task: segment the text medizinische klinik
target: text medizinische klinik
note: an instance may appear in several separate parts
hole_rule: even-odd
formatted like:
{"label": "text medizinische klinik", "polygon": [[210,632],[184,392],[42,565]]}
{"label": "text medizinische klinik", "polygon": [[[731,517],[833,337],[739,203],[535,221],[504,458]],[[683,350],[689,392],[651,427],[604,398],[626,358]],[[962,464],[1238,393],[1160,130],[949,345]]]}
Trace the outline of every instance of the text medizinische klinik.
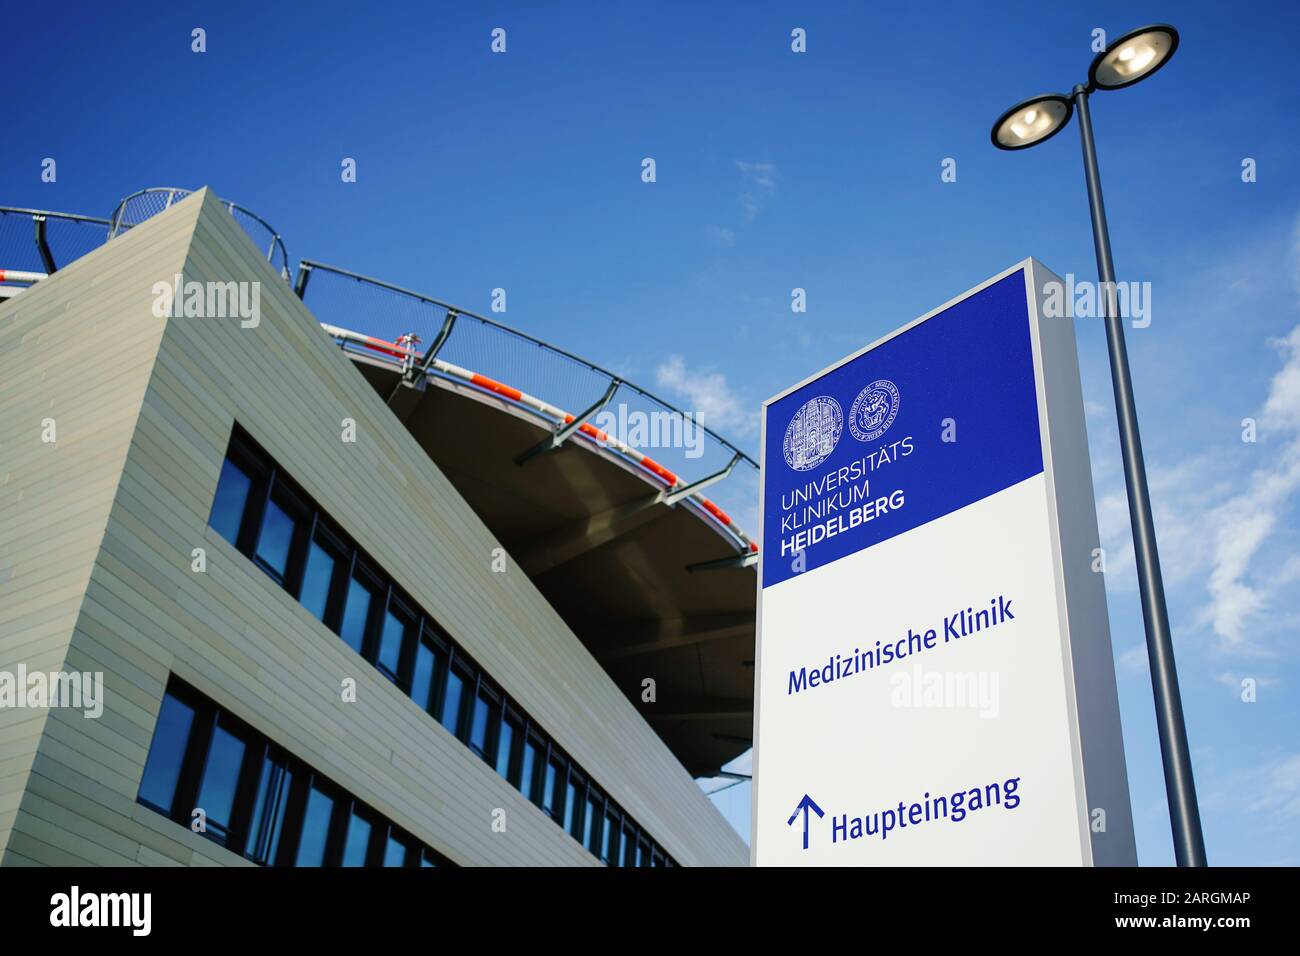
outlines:
{"label": "text medizinische klinik", "polygon": [[914,447],[911,435],[872,451],[867,455],[783,494],[781,502],[781,556],[795,555],[806,548],[903,506],[906,498],[902,489],[896,489],[886,496],[871,497],[869,475],[876,470],[912,453]]}

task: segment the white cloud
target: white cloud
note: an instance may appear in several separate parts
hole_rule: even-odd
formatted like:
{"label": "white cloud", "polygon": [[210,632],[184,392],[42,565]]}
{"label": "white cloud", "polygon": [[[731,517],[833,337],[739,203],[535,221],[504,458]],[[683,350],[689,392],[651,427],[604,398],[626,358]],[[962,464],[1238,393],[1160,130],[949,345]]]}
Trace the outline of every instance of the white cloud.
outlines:
{"label": "white cloud", "polygon": [[1236,694],[1240,694],[1243,690],[1242,681],[1249,678],[1255,682],[1256,687],[1272,687],[1277,685],[1278,681],[1274,678],[1255,675],[1246,675],[1225,671],[1215,676],[1215,680],[1231,690]]}
{"label": "white cloud", "polygon": [[720,246],[728,248],[735,244],[735,231],[729,228],[714,226],[710,226],[707,230],[715,242]]}
{"label": "white cloud", "polygon": [[1118,659],[1119,668],[1123,672],[1131,674],[1146,673],[1149,668],[1149,659],[1145,642],[1131,646],[1121,653]]}
{"label": "white cloud", "polygon": [[683,399],[691,412],[707,427],[719,430],[729,429],[742,434],[751,433],[756,427],[758,411],[748,409],[731,389],[724,374],[717,372],[689,372],[682,356],[672,355],[656,369],[657,384]]}
{"label": "white cloud", "polygon": [[[1167,586],[1172,587],[1194,580],[1205,573],[1211,554],[1211,543],[1205,529],[1214,523],[1210,514],[1216,503],[1231,493],[1232,484],[1226,480],[1207,481],[1207,477],[1217,475],[1220,463],[1212,456],[1207,454],[1188,459],[1171,467],[1148,466],[1148,478],[1158,534],[1162,573]],[[1135,591],[1134,556],[1126,490],[1118,464],[1107,457],[1094,471],[1108,475],[1097,498],[1099,531],[1106,556],[1107,585],[1119,591]]]}
{"label": "white cloud", "polygon": [[1272,568],[1257,568],[1255,559],[1285,517],[1293,495],[1300,489],[1300,324],[1279,345],[1286,361],[1270,382],[1269,394],[1259,418],[1260,443],[1255,448],[1262,461],[1250,474],[1243,490],[1216,509],[1212,567],[1208,583],[1211,602],[1201,613],[1225,645],[1247,646],[1251,624],[1270,607],[1271,600],[1294,572],[1294,560]]}
{"label": "white cloud", "polygon": [[1194,753],[1203,818],[1210,826],[1209,836],[1219,835],[1220,839],[1211,845],[1212,856],[1219,864],[1296,866],[1300,855],[1300,843],[1297,839],[1296,817],[1300,817],[1300,752],[1275,748],[1251,763],[1221,766],[1214,751]]}
{"label": "white cloud", "polygon": [[[1240,444],[1236,452],[1225,456],[1223,448],[1197,453],[1170,467],[1150,467],[1149,478],[1166,584],[1203,583],[1204,592],[1192,624],[1212,631],[1220,650],[1257,654],[1269,652],[1260,625],[1276,633],[1287,619],[1287,608],[1277,606],[1291,596],[1292,585],[1300,579],[1300,557],[1285,554],[1286,536],[1294,532],[1287,521],[1300,485],[1300,328],[1299,324],[1281,339],[1272,342],[1283,362],[1271,377],[1263,406],[1257,415],[1258,442]],[[1136,588],[1126,493],[1115,462],[1105,455],[1094,467],[1099,492],[1097,503],[1101,541],[1106,551],[1108,585],[1118,591]],[[1296,221],[1291,252],[1300,292],[1300,220]]]}
{"label": "white cloud", "polygon": [[1267,814],[1273,817],[1289,818],[1300,815],[1300,753],[1295,753],[1271,760],[1242,774],[1248,810]]}
{"label": "white cloud", "polygon": [[763,162],[748,162],[736,159],[735,164],[745,178],[758,188],[769,193],[775,191],[778,173],[775,164]]}
{"label": "white cloud", "polygon": [[778,174],[775,164],[763,162],[750,162],[735,160],[735,166],[740,171],[745,187],[738,199],[746,222],[752,222],[762,210],[766,199],[775,193]]}

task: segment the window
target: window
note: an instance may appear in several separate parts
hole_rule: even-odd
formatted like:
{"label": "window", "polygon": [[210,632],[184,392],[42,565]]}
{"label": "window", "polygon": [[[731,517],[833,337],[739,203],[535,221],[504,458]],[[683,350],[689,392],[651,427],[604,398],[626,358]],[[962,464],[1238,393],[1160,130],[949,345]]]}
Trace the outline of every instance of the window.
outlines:
{"label": "window", "polygon": [[285,758],[267,755],[264,759],[257,787],[257,794],[249,828],[249,836],[244,854],[256,862],[267,865],[276,861],[288,805],[295,778],[293,769]]}
{"label": "window", "polygon": [[403,839],[390,832],[384,845],[383,862],[383,867],[405,867],[413,851]]}
{"label": "window", "polygon": [[454,735],[459,736],[464,698],[464,689],[469,677],[459,665],[453,664],[448,671],[439,720],[445,728]]}
{"label": "window", "polygon": [[433,693],[435,686],[437,657],[433,646],[427,641],[422,641],[416,646],[412,677],[411,698],[424,710],[428,711],[433,701]]}
{"label": "window", "polygon": [[635,828],[631,823],[629,819],[625,817],[624,825],[622,831],[620,844],[621,850],[621,867],[634,867],[636,863],[636,854],[637,840]]}
{"label": "window", "polygon": [[558,819],[564,796],[563,788],[566,775],[564,762],[557,756],[552,756],[546,765],[542,788],[542,809],[553,818]]}
{"label": "window", "polygon": [[295,863],[296,867],[317,867],[325,864],[330,827],[335,806],[333,797],[318,786],[313,786],[309,792],[301,830]]}
{"label": "window", "polygon": [[534,734],[530,733],[523,740],[520,774],[516,784],[522,794],[529,799],[537,803],[537,786],[539,741]]}
{"label": "window", "polygon": [[501,707],[499,698],[495,692],[480,683],[480,687],[475,699],[470,725],[468,742],[471,749],[480,756],[491,763],[491,756],[488,751],[489,742],[496,733],[501,719]]}
{"label": "window", "polygon": [[364,647],[367,624],[374,595],[372,588],[362,577],[363,573],[358,569],[349,583],[340,634],[344,641],[360,654]]}
{"label": "window", "polygon": [[517,717],[507,713],[500,722],[495,766],[499,775],[509,781],[514,757],[515,741],[519,740],[521,735],[521,726]]}
{"label": "window", "polygon": [[204,811],[207,829],[219,842],[226,843],[231,835],[235,802],[247,751],[247,742],[230,729],[219,724],[213,730],[196,806]]}
{"label": "window", "polygon": [[620,831],[620,824],[619,815],[613,807],[608,807],[605,817],[601,837],[601,859],[608,865],[616,865],[618,858],[618,839]]}
{"label": "window", "polygon": [[396,865],[391,860],[427,857],[433,866],[447,862],[430,848],[397,831],[388,820],[362,806],[328,780],[174,677],[170,682],[156,725],[137,800],[189,829],[193,808],[203,808],[207,819],[203,835],[261,865]]}
{"label": "window", "polygon": [[192,707],[169,693],[164,697],[157,721],[154,742],[147,759],[140,790],[140,799],[167,813],[171,813],[195,714]]}
{"label": "window", "polygon": [[415,638],[416,624],[414,615],[394,597],[390,596],[388,606],[383,617],[376,660],[376,665],[383,674],[395,683],[401,684],[402,667],[409,649]]}
{"label": "window", "polygon": [[346,867],[361,867],[366,865],[373,829],[372,821],[360,812],[354,809],[347,826],[347,832],[343,850],[342,865]]}
{"label": "window", "polygon": [[599,855],[600,845],[600,832],[603,819],[602,805],[603,799],[594,788],[589,788],[583,822],[583,844],[594,854]]}
{"label": "window", "polygon": [[581,839],[580,825],[581,821],[581,802],[585,797],[585,784],[571,771],[566,784],[564,806],[564,821],[563,826],[566,831],[577,839]]}
{"label": "window", "polygon": [[252,485],[252,479],[246,470],[228,456],[223,465],[218,482],[209,524],[233,545],[238,546],[242,521],[246,511]]}
{"label": "window", "polygon": [[303,578],[299,600],[312,615],[323,622],[329,622],[330,600],[337,574],[342,558],[318,532],[316,539],[310,543]]}
{"label": "window", "polygon": [[[675,865],[630,818],[614,810],[616,823],[606,824],[605,797],[581,771],[560,753],[555,740],[511,704],[509,698],[381,568],[236,424],[218,480],[209,524],[339,637],[591,852],[611,863],[630,855],[634,833],[638,865]],[[249,858],[264,864],[290,864],[299,857],[333,863],[357,857],[364,820],[373,828],[365,860],[388,859],[387,826],[369,810],[352,833],[351,798],[330,787],[317,788],[321,777],[287,756],[272,758],[258,748],[259,734],[196,720],[191,691],[165,700],[139,793],[139,800],[171,816],[184,808],[183,823],[196,802],[205,802],[213,839],[243,841]],[[418,851],[421,866],[432,851]]]}
{"label": "window", "polygon": [[278,582],[284,583],[288,575],[290,555],[299,531],[299,518],[298,509],[284,492],[277,488],[267,502],[259,534],[255,558]]}

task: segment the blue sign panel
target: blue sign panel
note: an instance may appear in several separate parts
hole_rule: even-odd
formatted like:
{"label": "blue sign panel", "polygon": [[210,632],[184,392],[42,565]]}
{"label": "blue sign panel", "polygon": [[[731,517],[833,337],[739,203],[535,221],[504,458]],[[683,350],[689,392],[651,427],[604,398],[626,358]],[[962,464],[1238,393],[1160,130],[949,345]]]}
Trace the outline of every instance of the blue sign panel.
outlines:
{"label": "blue sign panel", "polygon": [[850,555],[987,497],[1044,471],[1025,276],[1021,269],[831,371],[767,406],[762,562],[764,588]]}

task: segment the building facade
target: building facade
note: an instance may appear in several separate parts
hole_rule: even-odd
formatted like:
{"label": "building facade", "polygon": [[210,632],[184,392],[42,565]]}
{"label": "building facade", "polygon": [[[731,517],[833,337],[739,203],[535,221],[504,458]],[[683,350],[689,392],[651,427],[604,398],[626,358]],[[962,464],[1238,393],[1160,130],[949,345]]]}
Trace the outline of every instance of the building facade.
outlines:
{"label": "building facade", "polygon": [[[210,193],[203,189],[0,305],[0,673],[103,676],[96,717],[87,706],[27,706],[18,698],[0,709],[0,865],[745,865],[749,853],[645,714],[483,520],[354,362],[343,353]],[[177,276],[219,293],[188,314],[167,295]],[[241,296],[258,304],[256,320],[228,307]]]}

